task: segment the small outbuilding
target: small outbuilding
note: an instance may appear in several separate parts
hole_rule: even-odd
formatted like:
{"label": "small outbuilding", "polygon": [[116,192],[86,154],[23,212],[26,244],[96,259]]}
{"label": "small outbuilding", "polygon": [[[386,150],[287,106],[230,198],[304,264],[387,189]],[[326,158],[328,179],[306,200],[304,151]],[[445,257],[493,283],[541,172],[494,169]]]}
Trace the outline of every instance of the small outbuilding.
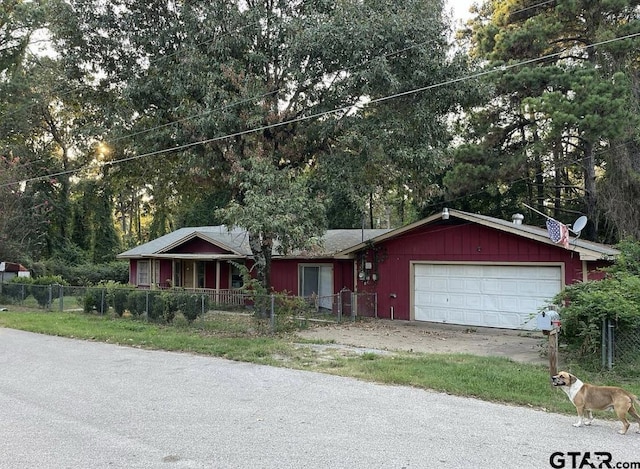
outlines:
{"label": "small outbuilding", "polygon": [[22,265],[18,263],[8,262],[0,262],[0,283],[8,281],[15,277],[30,277],[31,273],[27,268]]}

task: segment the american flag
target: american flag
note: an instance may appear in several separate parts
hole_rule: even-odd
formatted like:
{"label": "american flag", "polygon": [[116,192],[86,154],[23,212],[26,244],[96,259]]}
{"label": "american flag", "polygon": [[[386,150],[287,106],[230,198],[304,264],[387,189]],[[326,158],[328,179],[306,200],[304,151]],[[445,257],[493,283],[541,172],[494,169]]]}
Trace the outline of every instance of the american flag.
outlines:
{"label": "american flag", "polygon": [[548,232],[549,237],[554,243],[558,244],[562,244],[565,248],[569,248],[569,237],[568,230],[567,226],[553,219],[547,219],[546,224]]}

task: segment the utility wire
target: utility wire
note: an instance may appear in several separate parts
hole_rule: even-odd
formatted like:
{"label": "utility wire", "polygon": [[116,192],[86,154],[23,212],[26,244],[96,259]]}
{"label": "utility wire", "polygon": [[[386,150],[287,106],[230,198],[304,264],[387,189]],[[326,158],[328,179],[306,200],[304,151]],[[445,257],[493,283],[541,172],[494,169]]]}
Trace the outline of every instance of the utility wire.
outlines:
{"label": "utility wire", "polygon": [[[478,78],[488,75],[509,70],[518,67],[560,56],[565,52],[561,51],[540,57],[502,66],[446,81],[373,99],[364,104],[354,103],[331,110],[320,112],[250,129],[185,144],[132,156],[103,163],[105,165],[113,165],[137,159],[185,150],[197,146],[246,135],[299,122],[315,119],[329,115],[354,111],[363,107],[419,93],[440,87]],[[13,184],[33,182],[38,180],[76,173],[84,168],[64,171],[55,173],[2,184],[0,188]],[[599,46],[640,36],[640,32],[610,39],[585,46],[587,48]]]}
{"label": "utility wire", "polygon": [[[230,103],[226,105],[207,111],[189,116],[183,118],[138,131],[117,137],[109,140],[109,144],[165,128],[194,119],[202,118],[221,111],[227,110],[237,106],[259,100],[287,90],[284,88],[280,88],[272,91]],[[382,58],[388,58],[431,43],[433,41],[430,40],[411,45],[398,50],[375,56],[357,64],[334,71],[333,74],[345,73],[364,66],[375,60]],[[32,161],[20,166],[25,167],[35,164]],[[80,171],[82,167],[75,170]],[[64,175],[64,173],[55,175]]]}
{"label": "utility wire", "polygon": [[[272,91],[230,103],[226,105],[207,111],[189,116],[173,121],[124,135],[110,140],[110,142],[115,142],[161,129],[194,119],[205,117],[220,111],[227,110],[237,106],[259,100],[278,93],[286,91],[286,88],[281,88]],[[381,55],[378,55],[360,63],[333,72],[333,74],[344,73],[358,68],[363,67],[371,62],[380,58],[388,58],[425,45],[433,41],[425,41],[421,43],[414,44],[404,48]]]}

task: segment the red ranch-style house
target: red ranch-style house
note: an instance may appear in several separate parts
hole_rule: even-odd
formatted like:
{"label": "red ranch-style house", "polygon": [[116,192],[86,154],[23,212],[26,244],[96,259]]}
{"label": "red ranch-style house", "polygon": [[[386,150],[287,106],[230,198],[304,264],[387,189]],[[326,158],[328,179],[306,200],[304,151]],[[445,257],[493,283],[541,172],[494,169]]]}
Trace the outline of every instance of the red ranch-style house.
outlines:
{"label": "red ranch-style house", "polygon": [[[568,247],[552,242],[546,228],[523,224],[521,214],[511,221],[450,209],[395,230],[328,230],[317,249],[283,256],[273,252],[271,280],[273,290],[303,296],[318,295],[321,305],[330,308],[331,302],[323,305],[322,300],[345,289],[358,292],[377,293],[377,317],[383,318],[514,329],[535,329],[535,313],[566,285],[602,277],[599,268],[609,264],[620,252],[608,246],[571,237]],[[187,289],[213,291],[223,298],[242,286],[242,279],[235,263],[251,266],[252,260],[246,231],[218,226],[183,228],[125,252],[117,257],[130,261],[130,283],[142,288],[181,287]]]}

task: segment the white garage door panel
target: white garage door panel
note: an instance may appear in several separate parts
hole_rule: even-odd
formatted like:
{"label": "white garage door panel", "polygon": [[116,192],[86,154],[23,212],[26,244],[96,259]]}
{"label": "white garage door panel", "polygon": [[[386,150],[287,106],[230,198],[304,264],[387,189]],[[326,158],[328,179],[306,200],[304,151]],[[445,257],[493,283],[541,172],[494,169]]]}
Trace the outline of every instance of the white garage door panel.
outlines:
{"label": "white garage door panel", "polygon": [[530,266],[451,264],[415,264],[414,273],[414,316],[416,320],[457,324],[515,329],[535,329],[535,320],[531,317],[556,294],[560,291],[562,284],[560,266]]}

